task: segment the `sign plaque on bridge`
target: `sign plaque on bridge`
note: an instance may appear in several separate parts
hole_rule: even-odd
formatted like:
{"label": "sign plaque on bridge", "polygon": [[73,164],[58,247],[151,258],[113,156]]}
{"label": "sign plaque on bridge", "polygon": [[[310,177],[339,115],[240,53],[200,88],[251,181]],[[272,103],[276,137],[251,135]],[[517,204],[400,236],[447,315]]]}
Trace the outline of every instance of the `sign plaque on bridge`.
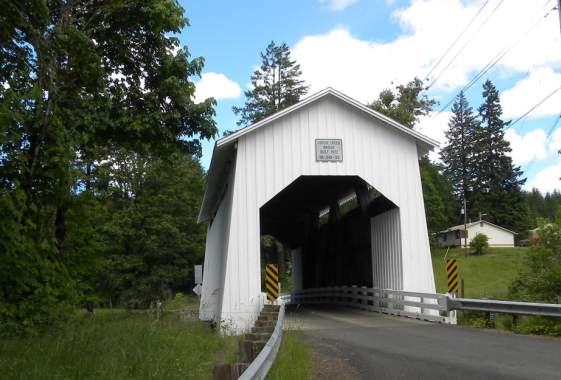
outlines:
{"label": "sign plaque on bridge", "polygon": [[316,161],[321,162],[332,162],[343,161],[343,154],[342,139],[315,139]]}

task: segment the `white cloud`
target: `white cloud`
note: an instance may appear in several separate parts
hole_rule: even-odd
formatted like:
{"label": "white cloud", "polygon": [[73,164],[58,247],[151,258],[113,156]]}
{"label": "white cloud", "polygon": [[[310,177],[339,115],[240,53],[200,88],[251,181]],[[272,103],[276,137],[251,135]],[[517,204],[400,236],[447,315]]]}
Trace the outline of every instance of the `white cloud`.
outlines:
{"label": "white cloud", "polygon": [[[402,34],[390,41],[374,41],[355,38],[346,27],[338,27],[324,34],[305,36],[293,46],[293,55],[301,65],[303,77],[311,86],[311,91],[317,91],[329,86],[336,88],[363,102],[372,101],[383,88],[390,86],[392,82],[397,84],[406,82],[416,76],[423,77],[481,6],[481,0],[467,2],[459,0],[413,0],[409,6],[393,13],[394,20],[401,26]],[[471,42],[440,79],[436,88],[450,90],[464,84],[503,48],[516,40],[544,13],[543,2],[529,1],[512,1],[503,3],[480,32],[468,32],[449,57],[471,37]],[[496,65],[503,76],[528,71],[540,67],[553,67],[561,62],[560,40],[556,12],[552,14]],[[494,8],[494,4],[485,9],[475,25],[483,21]]]}
{"label": "white cloud", "polygon": [[[415,129],[421,133],[427,136],[436,140],[440,143],[440,148],[442,148],[446,144],[445,132],[448,128],[448,123],[451,117],[452,113],[447,111],[431,116],[426,116],[421,118]],[[436,149],[434,151],[429,153],[429,158],[433,161],[441,162],[439,155],[440,149]]]}
{"label": "white cloud", "polygon": [[212,72],[209,72],[202,74],[201,79],[195,83],[196,87],[195,98],[195,102],[201,102],[208,98],[212,97],[217,100],[226,99],[233,99],[238,98],[241,94],[241,89],[239,85],[225,76],[224,74]]}
{"label": "white cloud", "polygon": [[355,3],[359,0],[319,0],[320,3],[325,4],[326,4],[327,8],[333,11],[339,11],[343,10],[354,3]]}
{"label": "white cloud", "polygon": [[528,163],[533,160],[541,160],[546,159],[548,155],[546,143],[547,135],[542,129],[537,129],[529,132],[521,137],[514,129],[510,129],[505,132],[505,139],[509,141],[512,149],[511,155],[514,165],[520,165]]}
{"label": "white cloud", "polygon": [[[552,68],[545,67],[541,67],[530,71],[529,75],[515,84],[512,88],[503,92],[501,96],[501,102],[503,106],[504,116],[510,118],[521,116],[549,94],[557,88],[561,87],[561,73],[554,72]],[[549,98],[531,113],[526,117],[533,118],[555,115],[560,113],[559,104],[561,104],[561,90]]]}
{"label": "white cloud", "polygon": [[557,153],[560,149],[561,151],[561,129],[557,128],[553,133],[551,136],[550,140],[549,149],[550,153],[558,154]]}
{"label": "white cloud", "polygon": [[561,189],[561,183],[560,179],[561,175],[561,163],[557,163],[546,168],[538,172],[532,180],[527,182],[525,186],[526,189],[538,188],[542,193],[551,192],[556,189]]}

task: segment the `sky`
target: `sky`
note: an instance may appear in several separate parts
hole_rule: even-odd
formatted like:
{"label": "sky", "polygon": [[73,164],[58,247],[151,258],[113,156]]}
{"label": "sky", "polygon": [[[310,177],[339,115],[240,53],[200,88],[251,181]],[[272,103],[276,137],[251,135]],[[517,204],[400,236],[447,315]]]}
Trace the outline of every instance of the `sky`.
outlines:
{"label": "sky", "polygon": [[[432,114],[421,119],[416,129],[444,144],[450,108],[442,110],[477,74],[497,58],[497,63],[465,92],[475,112],[480,105],[483,81],[490,79],[500,91],[505,120],[516,120],[540,103],[536,108],[506,131],[505,137],[511,143],[513,163],[521,166],[527,179],[525,189],[537,188],[543,192],[561,189],[561,157],[557,153],[561,148],[561,91],[553,92],[561,86],[561,45],[560,22],[555,0],[286,0],[282,1],[264,0],[230,1],[224,0],[180,0],[191,23],[180,35],[181,45],[186,45],[193,57],[204,56],[205,64],[201,78],[195,78],[197,101],[213,96],[217,100],[216,121],[220,132],[238,129],[232,107],[244,105],[244,92],[248,87],[251,74],[260,63],[260,53],[270,41],[285,42],[290,46],[292,55],[302,67],[302,77],[310,87],[310,94],[332,87],[364,103],[372,102],[382,89],[406,83],[415,77],[427,78],[427,85],[433,82],[428,93],[440,103]],[[203,142],[202,165],[208,169],[214,144],[214,140]],[[438,150],[430,154],[433,160],[438,160]]]}

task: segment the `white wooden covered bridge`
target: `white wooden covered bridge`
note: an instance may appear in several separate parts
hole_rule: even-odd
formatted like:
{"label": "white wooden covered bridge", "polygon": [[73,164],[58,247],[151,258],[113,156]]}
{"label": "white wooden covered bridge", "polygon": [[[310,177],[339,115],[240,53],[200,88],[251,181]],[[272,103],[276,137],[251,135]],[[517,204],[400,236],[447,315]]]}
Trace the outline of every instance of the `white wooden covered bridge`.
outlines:
{"label": "white wooden covered bridge", "polygon": [[[208,183],[198,221],[208,221],[200,318],[221,323],[234,333],[244,332],[252,326],[262,307],[260,235],[273,235],[292,250],[293,279],[295,290],[344,285],[352,285],[431,293],[435,291],[419,168],[419,158],[436,146],[437,142],[378,113],[337,91],[329,88],[307,98],[295,105],[221,139],[216,142],[208,175]],[[358,206],[342,214],[340,205],[351,198]],[[319,216],[328,209],[327,218]]]}

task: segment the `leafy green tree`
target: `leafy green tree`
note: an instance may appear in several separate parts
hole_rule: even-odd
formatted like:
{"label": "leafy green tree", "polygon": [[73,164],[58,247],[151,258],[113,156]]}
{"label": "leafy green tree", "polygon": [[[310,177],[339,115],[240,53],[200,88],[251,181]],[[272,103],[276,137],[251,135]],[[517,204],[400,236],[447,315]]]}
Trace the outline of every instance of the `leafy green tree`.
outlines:
{"label": "leafy green tree", "polygon": [[444,165],[444,173],[448,178],[452,186],[454,195],[458,203],[461,204],[465,196],[468,212],[473,204],[473,195],[475,187],[474,175],[474,171],[477,164],[477,157],[474,148],[479,131],[480,125],[467,100],[462,91],[458,96],[452,108],[452,116],[449,122],[448,129],[445,133],[447,141],[439,154]]}
{"label": "leafy green tree", "polygon": [[[78,239],[70,244],[67,240],[70,227],[68,221],[79,216],[69,214],[77,200],[76,194],[91,188],[100,159],[120,149],[164,155],[178,150],[200,155],[200,139],[212,137],[215,132],[213,99],[200,103],[194,103],[194,85],[190,78],[200,73],[203,63],[201,58],[190,60],[186,49],[179,49],[179,41],[175,36],[188,22],[176,0],[163,0],[98,2],[53,0],[49,1],[3,1],[0,18],[0,206],[3,211],[0,264],[0,325],[31,326],[51,320],[50,311],[76,300],[80,292],[76,282],[87,272],[76,267],[81,261],[77,259]],[[90,260],[83,260],[84,265],[89,265]]]}
{"label": "leafy green tree", "polygon": [[[420,79],[416,78],[405,85],[397,85],[396,90],[386,89],[381,92],[376,100],[371,103],[369,107],[381,113],[410,128],[414,127],[420,116],[427,115],[436,103],[434,99],[429,98]],[[419,163],[429,235],[448,227],[450,216],[453,208],[451,204],[451,188],[447,180],[441,173],[441,168],[426,157],[422,157]]]}
{"label": "leafy green tree", "polygon": [[504,128],[509,124],[502,121],[502,110],[498,91],[491,81],[487,80],[483,86],[483,102],[479,109],[479,114],[481,121],[481,128],[477,129],[476,143],[474,147],[476,154],[474,181],[474,197],[472,213],[482,212],[487,214],[489,219],[494,223],[519,232],[528,228],[527,207],[525,203],[521,188],[527,179],[522,178],[523,173],[520,168],[513,165],[510,155],[511,150],[510,144],[504,137]]}
{"label": "leafy green tree", "polygon": [[251,89],[245,91],[246,101],[243,107],[233,107],[234,114],[241,116],[237,124],[241,126],[250,125],[292,105],[296,104],[307,92],[308,88],[300,78],[302,73],[299,65],[291,57],[289,47],[284,43],[278,45],[272,40],[265,51],[261,53],[261,66],[251,75]]}
{"label": "leafy green tree", "polygon": [[202,168],[196,159],[184,154],[173,154],[165,158],[150,158],[121,151],[114,161],[106,163],[107,174],[110,178],[107,193],[112,199],[109,205],[112,215],[104,227],[104,236],[112,243],[107,252],[107,258],[105,278],[100,292],[111,301],[133,307],[145,307],[157,298],[161,299],[177,291],[190,292],[193,285],[193,266],[202,262],[204,248],[205,230],[204,225],[197,225],[196,216],[200,205],[205,184]]}
{"label": "leafy green tree", "polygon": [[445,176],[442,173],[440,166],[431,162],[427,157],[422,157],[419,163],[425,208],[428,229],[430,234],[443,230],[449,227],[455,213],[456,207],[451,196],[452,191],[452,187]]}
{"label": "leafy green tree", "polygon": [[429,98],[422,81],[418,78],[416,78],[405,85],[397,85],[395,92],[390,89],[383,89],[376,100],[369,105],[369,107],[393,119],[410,128],[413,128],[420,116],[427,115],[437,103],[434,99]]}
{"label": "leafy green tree", "polygon": [[520,273],[511,286],[510,291],[513,298],[526,301],[556,303],[560,303],[561,299],[561,208],[558,208],[556,217],[553,223],[542,219],[540,223],[540,245],[532,247],[525,264],[521,269]]}

